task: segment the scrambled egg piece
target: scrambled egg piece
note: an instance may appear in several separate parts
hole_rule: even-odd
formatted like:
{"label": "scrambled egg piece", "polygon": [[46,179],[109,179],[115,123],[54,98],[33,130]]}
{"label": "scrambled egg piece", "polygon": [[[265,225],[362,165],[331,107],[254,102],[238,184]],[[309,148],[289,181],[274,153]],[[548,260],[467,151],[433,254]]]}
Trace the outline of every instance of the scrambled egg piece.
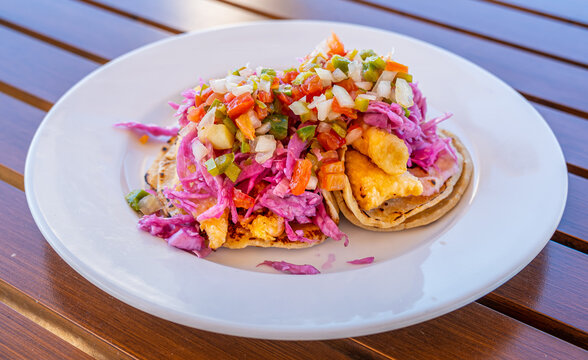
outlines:
{"label": "scrambled egg piece", "polygon": [[204,220],[200,223],[200,227],[205,231],[208,237],[210,248],[214,250],[222,246],[225,242],[227,237],[228,227],[228,211],[225,211],[223,215],[219,218],[213,218]]}
{"label": "scrambled egg piece", "polygon": [[350,182],[353,194],[359,205],[364,210],[370,210],[380,205],[388,199],[413,195],[420,195],[423,191],[423,187],[420,181],[414,176],[407,171],[398,175],[389,175],[373,163],[365,156],[356,151],[347,151],[345,162],[346,172]]}
{"label": "scrambled egg piece", "polygon": [[407,163],[409,156],[408,149],[403,140],[394,135],[375,127],[369,127],[363,134],[361,138],[352,143],[353,147],[363,154],[370,157],[373,162],[381,169],[391,175],[398,175],[407,171]]}
{"label": "scrambled egg piece", "polygon": [[253,236],[260,239],[268,241],[272,241],[283,233],[285,229],[284,222],[283,218],[274,214],[268,215],[270,216],[259,215],[249,224],[247,225]]}

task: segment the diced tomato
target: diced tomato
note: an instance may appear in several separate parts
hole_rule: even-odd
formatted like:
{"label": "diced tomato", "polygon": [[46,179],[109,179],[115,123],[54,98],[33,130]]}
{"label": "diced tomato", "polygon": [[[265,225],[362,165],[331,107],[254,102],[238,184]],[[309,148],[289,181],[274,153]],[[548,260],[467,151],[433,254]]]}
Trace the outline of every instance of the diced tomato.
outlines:
{"label": "diced tomato", "polygon": [[284,106],[288,106],[294,102],[295,100],[291,97],[282,93],[277,93],[276,95],[277,97]]}
{"label": "diced tomato", "polygon": [[188,112],[187,117],[188,120],[194,122],[198,122],[203,118],[206,113],[205,109],[204,108],[205,104],[202,104],[197,107],[193,108]]}
{"label": "diced tomato", "polygon": [[275,76],[271,85],[270,84],[270,89],[275,90],[273,89],[278,89],[279,87],[279,79],[276,77]]}
{"label": "diced tomato", "polygon": [[214,101],[214,100],[218,100],[222,102],[224,100],[224,96],[222,94],[214,93],[213,93],[206,99],[205,104],[206,106],[210,106]]}
{"label": "diced tomato", "polygon": [[244,193],[240,190],[238,189],[234,189],[233,192],[233,200],[236,207],[248,209],[253,206],[255,201],[254,198]]}
{"label": "diced tomato", "polygon": [[257,99],[262,102],[265,103],[271,103],[273,100],[274,99],[273,94],[272,92],[268,92],[261,90],[257,92]]}
{"label": "diced tomato", "polygon": [[236,124],[243,134],[247,139],[252,140],[255,138],[255,130],[249,117],[248,114],[245,113],[236,118],[235,121]]}
{"label": "diced tomato", "polygon": [[305,94],[302,90],[300,86],[292,86],[292,99],[295,101],[300,100],[303,96],[304,98]]}
{"label": "diced tomato", "polygon": [[284,83],[291,84],[291,83],[299,74],[299,72],[297,71],[290,71],[283,74],[285,75],[281,78]]}
{"label": "diced tomato", "polygon": [[326,173],[319,172],[318,176],[319,182],[319,186],[323,189],[327,191],[342,190],[344,189],[345,181],[345,174],[341,173],[330,174]]}
{"label": "diced tomato", "polygon": [[387,61],[386,64],[385,70],[388,71],[392,71],[399,72],[408,73],[408,67],[405,65],[392,61]]}
{"label": "diced tomato", "polygon": [[345,115],[352,119],[357,119],[357,113],[355,109],[340,106],[336,98],[334,96],[331,106],[331,111],[339,113]]}
{"label": "diced tomato", "polygon": [[264,108],[256,104],[254,108],[254,110],[259,120],[263,120],[265,118],[269,115],[269,109],[266,107]]}
{"label": "diced tomato", "polygon": [[303,82],[303,83],[301,87],[301,91],[305,94],[311,97],[319,95],[322,92],[323,88],[321,79],[317,75],[313,75],[309,77]]}
{"label": "diced tomato", "polygon": [[325,65],[325,69],[331,71],[331,72],[335,71],[335,68],[332,61],[328,61]]}
{"label": "diced tomato", "polygon": [[339,173],[343,173],[344,171],[344,165],[343,161],[334,161],[336,162],[331,162],[327,164],[322,165],[320,169],[320,172],[326,174]]}
{"label": "diced tomato", "polygon": [[329,49],[329,54],[337,54],[344,57],[345,53],[344,47],[343,45],[336,34],[332,33],[330,37],[327,41],[327,45]]}
{"label": "diced tomato", "polygon": [[358,88],[355,83],[352,79],[348,78],[335,84],[342,87],[350,93],[354,91],[357,91]]}
{"label": "diced tomato", "polygon": [[229,92],[224,95],[224,102],[228,104],[228,103],[232,101],[236,96],[230,92]]}
{"label": "diced tomato", "polygon": [[228,116],[232,119],[236,119],[236,118],[252,109],[255,103],[253,98],[250,93],[245,93],[236,97],[227,104],[227,112]]}
{"label": "diced tomato", "polygon": [[201,101],[204,102],[205,102],[210,95],[213,94],[213,91],[211,87],[209,87],[201,91],[200,96]]}
{"label": "diced tomato", "polygon": [[330,150],[328,151],[322,152],[321,163],[324,164],[330,163],[332,162],[339,161],[339,156],[336,150]]}
{"label": "diced tomato", "polygon": [[339,136],[336,132],[331,129],[329,132],[325,132],[317,134],[317,139],[320,145],[326,150],[334,150],[338,149],[345,144],[345,139]]}
{"label": "diced tomato", "polygon": [[308,183],[310,179],[311,175],[312,164],[310,160],[306,159],[297,159],[294,168],[292,178],[290,182],[290,187],[292,195],[301,195],[305,190]]}

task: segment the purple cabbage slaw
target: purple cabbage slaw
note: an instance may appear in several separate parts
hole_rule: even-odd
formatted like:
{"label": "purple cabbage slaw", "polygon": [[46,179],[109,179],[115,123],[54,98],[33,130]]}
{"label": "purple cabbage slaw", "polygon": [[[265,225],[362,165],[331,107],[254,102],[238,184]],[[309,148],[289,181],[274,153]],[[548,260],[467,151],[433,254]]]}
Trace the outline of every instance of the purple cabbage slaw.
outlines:
{"label": "purple cabbage slaw", "polygon": [[257,265],[258,267],[263,265],[270,266],[279,271],[285,273],[297,275],[313,275],[318,274],[321,272],[313,266],[308,264],[300,265],[290,263],[283,261],[273,261],[267,260]]}
{"label": "purple cabbage slaw", "polygon": [[347,261],[347,263],[355,265],[369,264],[373,263],[373,262],[375,258],[374,256],[369,256],[371,257],[368,257]]}
{"label": "purple cabbage slaw", "polygon": [[363,118],[366,124],[377,127],[394,134],[404,141],[409,151],[410,157],[409,156],[408,166],[416,165],[426,170],[434,166],[441,152],[447,151],[456,159],[455,151],[450,145],[451,139],[438,137],[437,128],[437,124],[451,117],[451,114],[445,114],[439,117],[425,121],[427,107],[426,100],[423,96],[416,83],[410,83],[414,96],[413,100],[414,104],[407,109],[411,112],[407,118],[403,108],[398,104],[394,103],[390,104],[380,101],[370,101],[367,111]]}
{"label": "purple cabbage slaw", "polygon": [[162,127],[157,125],[149,124],[144,124],[136,122],[121,122],[113,125],[116,127],[120,127],[125,128],[131,130],[140,134],[145,134],[153,136],[176,136],[178,132],[179,128],[177,127]]}

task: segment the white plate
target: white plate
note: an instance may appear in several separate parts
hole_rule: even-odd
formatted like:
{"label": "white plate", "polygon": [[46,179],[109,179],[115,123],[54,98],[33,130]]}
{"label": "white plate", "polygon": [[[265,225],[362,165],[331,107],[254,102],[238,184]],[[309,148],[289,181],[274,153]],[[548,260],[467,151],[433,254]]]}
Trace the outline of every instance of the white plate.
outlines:
{"label": "white plate", "polygon": [[[72,88],[49,112],[35,136],[28,154],[25,177],[27,199],[36,222],[51,245],[69,265],[97,286],[126,303],[162,318],[202,329],[235,335],[274,339],[322,339],[355,336],[399,328],[439,316],[483,296],[516,274],[538,254],[554,231],[563,211],[567,190],[566,166],[560,147],[544,120],[520,95],[496,77],[469,62],[442,49],[399,34],[347,24],[306,21],[262,22],[221,28],[178,36],[138,49],[98,69]],[[284,68],[297,64],[295,59],[309,52],[334,30],[349,48],[372,48],[383,54],[395,47],[398,61],[408,64],[432,108],[456,114],[443,125],[458,134],[473,155],[475,170],[472,184],[456,209],[431,226],[398,233],[375,233],[356,228],[343,220],[341,227],[352,238],[349,248],[331,240],[313,248],[293,251],[273,249],[220,250],[205,259],[198,259],[136,229],[137,215],[125,204],[124,194],[143,185],[142,175],[161,145],[140,145],[135,136],[112,127],[114,123],[127,120],[171,125],[173,112],[166,104],[168,100],[181,100],[179,92],[198,83],[198,79],[219,76],[246,63]],[[294,276],[275,273],[274,269],[254,267],[265,259],[314,264],[323,273],[315,276]],[[344,261],[374,255],[377,259],[372,265],[350,265]],[[331,268],[323,267],[332,253],[336,259]]]}

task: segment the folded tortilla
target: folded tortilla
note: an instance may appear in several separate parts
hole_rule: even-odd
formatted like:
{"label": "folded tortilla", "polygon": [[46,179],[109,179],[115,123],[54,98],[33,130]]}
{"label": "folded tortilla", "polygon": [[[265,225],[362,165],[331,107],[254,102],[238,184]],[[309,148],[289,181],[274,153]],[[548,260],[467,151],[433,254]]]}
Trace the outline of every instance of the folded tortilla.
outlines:
{"label": "folded tortilla", "polygon": [[[458,160],[459,170],[445,181],[437,193],[427,196],[408,196],[387,200],[379,206],[370,210],[362,210],[353,194],[351,184],[347,176],[344,191],[334,191],[333,195],[340,210],[349,221],[358,226],[372,231],[397,231],[412,228],[429,224],[439,219],[452,209],[459,201],[467,189],[471,179],[473,171],[472,161],[468,151],[458,138],[450,132],[443,130],[441,134],[452,139],[452,145],[456,151]],[[345,154],[343,150],[343,161]]]}

